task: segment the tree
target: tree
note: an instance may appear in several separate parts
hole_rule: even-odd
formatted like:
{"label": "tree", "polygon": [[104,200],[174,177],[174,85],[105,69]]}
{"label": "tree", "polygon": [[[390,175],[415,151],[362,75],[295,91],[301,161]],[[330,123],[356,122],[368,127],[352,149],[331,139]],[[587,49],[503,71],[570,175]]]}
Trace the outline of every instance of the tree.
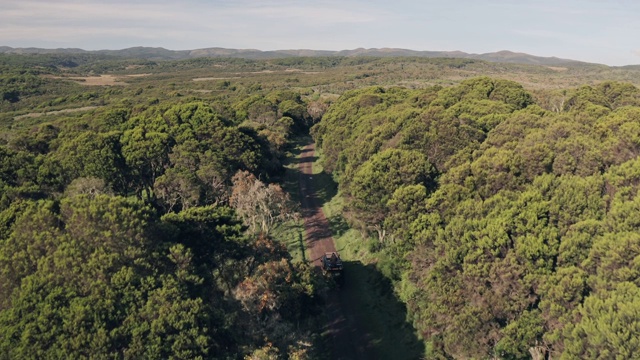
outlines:
{"label": "tree", "polygon": [[140,196],[145,189],[148,193],[152,189],[156,179],[162,175],[165,166],[168,162],[171,143],[170,137],[164,133],[146,131],[142,126],[135,129],[126,131],[123,135],[122,140],[122,153],[127,165],[131,170],[131,182]]}
{"label": "tree", "polygon": [[627,282],[621,282],[611,290],[599,292],[588,297],[577,312],[580,320],[574,325],[568,326],[565,330],[565,349],[560,359],[631,359],[640,357],[640,304],[638,300],[640,296],[640,290],[635,284]]}
{"label": "tree", "polygon": [[416,151],[389,149],[374,156],[360,167],[355,174],[349,188],[350,194],[349,207],[355,211],[359,219],[365,222],[366,226],[375,229],[381,242],[385,239],[386,231],[384,224],[384,220],[388,213],[387,204],[396,190],[402,186],[423,184],[428,186],[433,177],[434,170],[424,155]]}
{"label": "tree", "polygon": [[201,188],[197,182],[196,176],[192,173],[177,170],[175,167],[167,170],[164,174],[157,178],[154,184],[154,192],[160,201],[165,206],[167,212],[171,212],[178,206],[179,209],[187,209],[198,204],[200,199]]}
{"label": "tree", "polygon": [[215,205],[226,202],[228,200],[230,184],[230,178],[229,167],[225,165],[225,160],[220,154],[207,151],[200,155],[200,166],[196,173],[197,177],[204,188],[204,195],[205,203]]}
{"label": "tree", "polygon": [[71,139],[65,140],[52,156],[57,159],[62,167],[67,178],[67,184],[73,180],[80,177],[92,177],[102,179],[112,188],[120,192],[124,192],[126,187],[126,178],[128,171],[123,157],[120,151],[120,132],[101,133],[97,133],[90,131],[86,131]]}
{"label": "tree", "polygon": [[426,209],[426,201],[428,193],[427,188],[422,184],[402,186],[396,189],[386,205],[389,212],[385,219],[385,228],[390,231],[394,240],[399,240],[403,242],[410,241],[410,237],[409,233],[411,225]]}
{"label": "tree", "polygon": [[254,175],[246,171],[239,171],[232,179],[233,185],[230,203],[246,224],[251,232],[261,232],[267,236],[276,224],[296,216],[294,207],[288,195],[279,185],[273,184],[266,185],[255,177]]}
{"label": "tree", "polygon": [[103,179],[92,177],[81,177],[73,180],[69,185],[66,190],[66,195],[70,197],[85,194],[91,197],[97,196],[102,194],[113,195],[111,190],[108,186]]}

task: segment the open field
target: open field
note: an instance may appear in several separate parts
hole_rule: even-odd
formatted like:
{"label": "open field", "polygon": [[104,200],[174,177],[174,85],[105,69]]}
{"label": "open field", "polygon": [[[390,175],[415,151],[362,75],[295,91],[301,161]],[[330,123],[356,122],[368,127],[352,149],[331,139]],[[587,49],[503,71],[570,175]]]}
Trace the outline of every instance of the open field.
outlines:
{"label": "open field", "polygon": [[[43,83],[38,91],[22,97],[20,101],[0,104],[0,126],[17,125],[14,121],[41,114],[62,110],[116,104],[122,101],[132,104],[143,104],[151,99],[174,102],[185,95],[208,102],[223,93],[233,97],[247,96],[256,92],[283,89],[298,91],[309,99],[334,99],[345,91],[368,86],[401,86],[409,88],[424,88],[432,86],[451,86],[476,76],[487,76],[519,82],[536,97],[547,98],[558,92],[585,84],[595,84],[609,80],[629,82],[640,86],[640,70],[633,67],[619,68],[588,64],[569,64],[561,66],[542,66],[492,63],[476,60],[460,59],[394,58],[307,58],[256,60],[232,59],[197,59],[159,62],[120,60],[82,64],[75,67],[51,66],[47,57],[33,65]],[[5,55],[0,61],[19,61],[19,57]]]}
{"label": "open field", "polygon": [[121,85],[119,86],[129,85],[124,81],[128,78],[138,78],[145,77],[151,75],[148,73],[141,73],[137,74],[117,75],[112,75],[106,74],[94,76],[43,76],[48,79],[67,80],[71,80],[79,84],[89,86],[114,86]]}
{"label": "open field", "polygon": [[43,116],[52,115],[66,114],[70,113],[87,111],[97,109],[97,106],[87,106],[79,108],[71,109],[66,109],[54,111],[37,113],[30,113],[14,117],[14,120],[19,120],[27,118],[35,118]]}

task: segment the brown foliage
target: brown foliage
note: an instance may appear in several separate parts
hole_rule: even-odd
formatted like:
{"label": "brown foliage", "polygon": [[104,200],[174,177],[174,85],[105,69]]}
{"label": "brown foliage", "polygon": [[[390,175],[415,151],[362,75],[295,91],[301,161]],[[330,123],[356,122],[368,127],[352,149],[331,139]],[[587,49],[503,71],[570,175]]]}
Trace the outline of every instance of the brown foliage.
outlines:
{"label": "brown foliage", "polygon": [[232,193],[230,199],[230,204],[235,210],[249,228],[249,231],[255,233],[261,232],[266,235],[270,232],[277,223],[296,216],[295,208],[288,194],[277,184],[272,184],[266,185],[252,174],[246,171],[239,171],[232,179],[233,184]]}

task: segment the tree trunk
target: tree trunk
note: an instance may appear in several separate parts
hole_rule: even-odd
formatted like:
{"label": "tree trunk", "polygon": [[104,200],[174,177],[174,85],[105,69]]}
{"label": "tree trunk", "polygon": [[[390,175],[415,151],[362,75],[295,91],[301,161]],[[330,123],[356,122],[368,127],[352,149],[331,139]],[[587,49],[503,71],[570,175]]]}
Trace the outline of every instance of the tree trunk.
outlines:
{"label": "tree trunk", "polygon": [[529,348],[529,352],[532,358],[532,360],[545,360],[545,354],[546,352],[544,347],[540,346],[534,346]]}
{"label": "tree trunk", "polygon": [[380,226],[376,226],[375,228],[378,234],[378,238],[381,244],[382,242],[383,244],[386,234],[386,230],[384,229]]}

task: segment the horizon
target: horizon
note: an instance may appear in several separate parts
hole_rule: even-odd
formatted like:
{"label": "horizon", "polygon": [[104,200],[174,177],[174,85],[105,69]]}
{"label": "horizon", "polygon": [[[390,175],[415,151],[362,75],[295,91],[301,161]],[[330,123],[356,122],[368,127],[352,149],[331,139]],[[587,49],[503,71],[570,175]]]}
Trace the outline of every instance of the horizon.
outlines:
{"label": "horizon", "polygon": [[83,1],[59,0],[54,3],[42,0],[6,0],[0,16],[0,43],[8,47],[54,49],[77,48],[89,51],[126,49],[133,47],[157,47],[177,51],[213,48],[250,49],[266,51],[303,49],[333,51],[363,48],[388,48],[421,51],[465,52],[471,54],[483,54],[504,51],[617,66],[640,64],[640,47],[633,38],[640,28],[634,20],[640,13],[640,3],[624,0],[603,4],[596,1],[560,0],[541,0],[534,3],[523,3],[512,0],[495,0],[481,4],[466,0],[454,3],[432,0],[423,2],[402,0],[391,5],[380,0],[369,1],[355,0],[281,1],[231,0],[188,0],[179,4],[163,0],[114,1],[108,4],[95,0]]}
{"label": "horizon", "polygon": [[[243,51],[272,52],[285,51],[316,51],[337,52],[361,50],[394,50],[418,52],[427,52],[458,53],[470,55],[484,55],[497,54],[505,52],[549,59],[553,58],[561,60],[589,63],[588,62],[576,59],[561,58],[556,56],[541,56],[534,54],[513,51],[505,49],[482,53],[473,53],[460,50],[419,50],[413,49],[392,47],[374,48],[357,47],[348,49],[332,50],[323,49],[301,48],[274,49],[268,50],[253,48],[233,48],[214,46],[186,49],[172,49],[159,46],[145,46],[141,45],[122,48],[109,48],[90,50],[78,47],[51,48],[29,47],[13,47],[0,44],[0,48],[4,47],[8,47],[15,50],[26,50],[30,49],[37,50],[53,51],[58,50],[79,50],[87,52],[116,51],[121,51],[138,48],[147,49],[159,49],[178,52],[183,51],[192,51],[212,49],[217,49]],[[598,63],[590,63],[598,65],[607,65]],[[631,66],[637,64],[630,64],[622,66]]]}

